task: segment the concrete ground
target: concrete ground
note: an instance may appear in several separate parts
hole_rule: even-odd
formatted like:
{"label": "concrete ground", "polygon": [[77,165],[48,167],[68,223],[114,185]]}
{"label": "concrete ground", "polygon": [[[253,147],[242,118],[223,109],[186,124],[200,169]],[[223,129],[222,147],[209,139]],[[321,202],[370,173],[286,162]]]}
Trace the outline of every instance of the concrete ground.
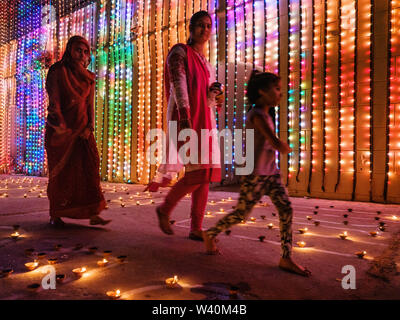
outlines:
{"label": "concrete ground", "polygon": [[[173,213],[175,235],[169,237],[160,231],[154,207],[161,202],[169,189],[151,195],[141,192],[144,186],[109,183],[101,183],[110,207],[101,214],[103,218],[113,220],[105,227],[90,226],[87,220],[64,219],[67,225],[64,229],[54,229],[48,225],[48,201],[46,197],[47,178],[0,175],[0,270],[13,268],[11,276],[0,278],[0,299],[108,299],[106,291],[120,289],[121,299],[150,300],[255,299],[400,299],[400,278],[398,271],[400,264],[400,206],[379,204],[300,198],[291,198],[294,209],[293,234],[293,258],[312,272],[312,277],[306,278],[285,272],[277,267],[280,255],[278,216],[268,197],[264,197],[262,202],[254,208],[246,223],[233,227],[230,234],[220,234],[218,245],[223,255],[211,256],[205,254],[203,243],[188,239],[189,225],[190,197],[183,198]],[[212,226],[237,203],[238,192],[210,191],[207,209],[211,213],[204,218],[204,228]],[[56,273],[67,276],[63,284],[57,283],[55,290],[45,290],[42,286],[34,293],[26,286],[42,282],[48,258],[57,258]],[[346,276],[341,269],[347,265],[353,266],[356,272],[355,283],[356,289],[342,289],[342,278]],[[39,260],[39,268],[28,272],[23,264],[33,261],[37,253],[46,253],[46,258]],[[102,260],[104,250],[112,250],[108,265],[100,268],[96,262]],[[166,288],[165,279],[178,275],[178,288]],[[71,270],[83,266],[88,270],[84,277],[77,279]],[[20,237],[16,240],[10,237],[14,225],[19,225]],[[115,257],[126,254],[127,260],[120,264]],[[33,256],[27,256],[24,251],[29,248],[34,248]],[[345,241],[338,237],[345,230],[349,235]],[[361,251],[367,252],[363,259],[358,258],[355,253]],[[378,222],[385,222],[385,231],[378,230]],[[94,246],[98,248],[97,253],[90,253],[87,249]],[[297,245],[300,240],[306,242],[306,246],[300,249]],[[307,234],[299,234],[299,228],[308,228]],[[378,237],[371,237],[369,231],[379,231]],[[269,223],[274,225],[273,229],[266,228]],[[314,221],[319,221],[321,225],[315,226]],[[60,243],[61,249],[54,249]],[[121,206],[120,196],[125,206]]]}

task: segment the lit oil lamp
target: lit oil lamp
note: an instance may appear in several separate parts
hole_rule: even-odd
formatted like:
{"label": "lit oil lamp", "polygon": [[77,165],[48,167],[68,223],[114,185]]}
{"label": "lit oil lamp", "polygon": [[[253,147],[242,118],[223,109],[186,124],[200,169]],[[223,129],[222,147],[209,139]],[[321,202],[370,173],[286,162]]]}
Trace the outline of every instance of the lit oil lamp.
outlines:
{"label": "lit oil lamp", "polygon": [[381,231],[385,231],[385,227],[383,226],[379,226],[379,230]]}
{"label": "lit oil lamp", "polygon": [[222,208],[220,208],[219,212],[224,212],[226,211]]}
{"label": "lit oil lamp", "polygon": [[308,228],[300,228],[302,229],[298,229],[299,233],[301,234],[305,234],[308,230]]}
{"label": "lit oil lamp", "polygon": [[31,271],[37,268],[39,264],[36,260],[33,262],[31,262],[25,263],[25,267],[30,271]]}
{"label": "lit oil lamp", "polygon": [[229,197],[228,200],[232,200],[232,197]]}
{"label": "lit oil lamp", "polygon": [[15,240],[19,238],[20,235],[19,232],[15,231],[17,232],[15,232],[11,234],[11,238]]}
{"label": "lit oil lamp", "polygon": [[136,205],[140,205],[140,201],[136,201]]}
{"label": "lit oil lamp", "polygon": [[394,215],[393,214],[392,219],[396,221],[400,219],[396,216]]}
{"label": "lit oil lamp", "polygon": [[206,214],[208,216],[210,216],[211,215],[211,211],[207,211]]}
{"label": "lit oil lamp", "polygon": [[304,241],[300,241],[296,243],[298,244],[297,245],[301,248],[305,247],[306,243]]}
{"label": "lit oil lamp", "polygon": [[312,220],[312,216],[307,216],[306,218],[308,219],[306,220],[310,220],[308,221]]}
{"label": "lit oil lamp", "polygon": [[344,231],[343,234],[339,234],[339,237],[343,240],[345,240],[347,237],[348,236],[346,231]]}
{"label": "lit oil lamp", "polygon": [[48,264],[53,265],[57,263],[57,258],[50,258],[46,261],[48,261]]}
{"label": "lit oil lamp", "polygon": [[243,225],[247,223],[246,222],[245,220],[241,220],[241,224]]}
{"label": "lit oil lamp", "polygon": [[118,290],[108,291],[107,290],[106,294],[110,299],[118,299],[122,296],[121,295],[119,288]]}
{"label": "lit oil lamp", "polygon": [[372,231],[368,233],[373,237],[376,237],[378,234],[378,232],[374,231]]}
{"label": "lit oil lamp", "polygon": [[215,201],[213,200],[210,201],[211,204],[215,204]]}
{"label": "lit oil lamp", "polygon": [[150,203],[153,204],[156,202],[153,200],[151,200]]}
{"label": "lit oil lamp", "polygon": [[86,267],[82,267],[80,268],[76,268],[71,271],[79,278],[82,277],[85,272],[87,271]]}
{"label": "lit oil lamp", "polygon": [[103,258],[103,260],[97,261],[97,265],[101,267],[105,267],[108,263],[109,261],[107,259]]}
{"label": "lit oil lamp", "polygon": [[221,202],[225,202],[227,201],[223,198],[222,200],[221,198]]}
{"label": "lit oil lamp", "polygon": [[117,198],[121,201],[124,199],[121,197]]}
{"label": "lit oil lamp", "polygon": [[168,288],[174,288],[178,287],[178,278],[176,275],[172,278],[169,278],[165,280],[165,282]]}
{"label": "lit oil lamp", "polygon": [[366,254],[368,252],[364,251],[362,251],[354,253],[359,257],[357,258],[363,259],[363,258]]}
{"label": "lit oil lamp", "polygon": [[268,225],[268,229],[272,229],[273,227],[273,223],[269,223]]}
{"label": "lit oil lamp", "polygon": [[125,207],[125,203],[121,202],[120,206],[123,207]]}
{"label": "lit oil lamp", "polygon": [[250,219],[253,223],[254,221],[255,223],[256,219],[255,217],[251,217]]}
{"label": "lit oil lamp", "polygon": [[27,198],[27,194],[26,193],[22,196],[25,198]]}

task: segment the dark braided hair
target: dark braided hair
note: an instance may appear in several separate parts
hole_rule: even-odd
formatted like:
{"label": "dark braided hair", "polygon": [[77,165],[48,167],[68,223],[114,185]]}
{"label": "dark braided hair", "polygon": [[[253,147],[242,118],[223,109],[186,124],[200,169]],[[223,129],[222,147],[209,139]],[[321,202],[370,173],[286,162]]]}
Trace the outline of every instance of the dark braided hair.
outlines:
{"label": "dark braided hair", "polygon": [[[212,22],[212,19],[210,15],[207,11],[201,10],[203,11],[199,11],[193,14],[190,20],[189,27],[189,31],[191,32],[193,27],[195,26],[198,21],[199,20],[204,17],[208,17]],[[190,36],[188,40],[187,39],[187,44],[189,45],[193,44],[193,41]]]}
{"label": "dark braided hair", "polygon": [[280,77],[274,73],[266,72],[261,72],[257,70],[253,70],[247,85],[246,95],[251,105],[255,105],[257,101],[260,97],[259,90],[268,91],[272,86],[276,84],[280,81]]}

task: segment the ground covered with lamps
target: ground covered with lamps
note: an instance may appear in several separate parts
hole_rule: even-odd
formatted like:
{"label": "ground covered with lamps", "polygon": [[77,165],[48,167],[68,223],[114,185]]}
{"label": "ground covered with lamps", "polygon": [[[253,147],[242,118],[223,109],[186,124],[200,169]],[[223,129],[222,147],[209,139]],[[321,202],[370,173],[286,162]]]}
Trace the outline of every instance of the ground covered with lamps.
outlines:
{"label": "ground covered with lamps", "polygon": [[[163,200],[168,188],[152,194],[142,192],[143,186],[103,182],[102,187],[109,206],[101,216],[113,221],[105,227],[90,226],[87,220],[64,219],[67,224],[62,230],[49,226],[48,203],[46,196],[47,178],[1,175],[0,180],[0,269],[0,299],[52,299],[57,300],[74,299],[183,300],[226,300],[237,299],[252,300],[287,299],[400,299],[400,275],[400,206],[369,203],[302,198],[291,198],[294,209],[293,234],[293,258],[312,272],[312,277],[306,278],[285,272],[277,268],[280,254],[278,213],[267,197],[263,198],[245,222],[220,235],[218,244],[222,255],[206,256],[203,242],[188,240],[190,221],[190,197],[184,197],[171,216],[175,235],[167,236],[160,231],[154,207]],[[204,228],[212,226],[236,204],[238,192],[210,191]],[[57,276],[56,289],[43,289],[42,278],[51,273],[49,266],[54,267]],[[353,266],[355,273],[355,289],[344,289],[342,280]]]}

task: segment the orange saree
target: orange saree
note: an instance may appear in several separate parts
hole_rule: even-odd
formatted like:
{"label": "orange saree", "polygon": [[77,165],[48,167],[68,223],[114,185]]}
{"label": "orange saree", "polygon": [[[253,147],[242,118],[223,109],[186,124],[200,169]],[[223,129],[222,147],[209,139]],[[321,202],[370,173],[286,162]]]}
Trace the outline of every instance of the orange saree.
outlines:
{"label": "orange saree", "polygon": [[[92,129],[87,139],[80,136],[87,128],[93,128],[94,108],[93,104],[94,96],[95,78],[94,74],[80,66],[72,67],[64,61],[59,61],[50,67],[46,81],[46,88],[49,98],[48,115],[46,124],[45,145],[48,161],[49,179],[47,192],[50,203],[50,214],[52,218],[63,217],[78,219],[87,219],[94,215],[98,215],[105,207],[106,203],[100,187],[99,164],[99,157]],[[58,129],[63,126],[68,129],[60,131]]]}

